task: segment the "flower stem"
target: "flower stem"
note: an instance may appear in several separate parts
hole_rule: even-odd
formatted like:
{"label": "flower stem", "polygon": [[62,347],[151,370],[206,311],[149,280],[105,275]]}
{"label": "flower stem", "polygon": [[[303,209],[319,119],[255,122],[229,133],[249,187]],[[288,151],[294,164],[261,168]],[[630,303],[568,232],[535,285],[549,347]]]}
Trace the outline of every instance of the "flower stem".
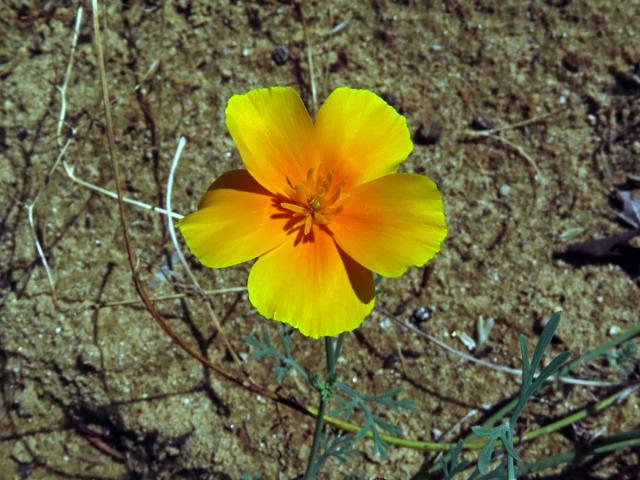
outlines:
{"label": "flower stem", "polygon": [[319,388],[320,398],[320,402],[316,419],[314,434],[309,458],[304,478],[304,480],[312,480],[315,476],[319,467],[318,463],[316,459],[324,426],[324,418],[326,407],[330,402],[333,395],[333,385],[335,384],[336,370],[336,363],[339,356],[343,340],[343,336],[341,333],[336,340],[332,337],[325,337],[325,344],[327,368],[327,381],[323,388]]}
{"label": "flower stem", "polygon": [[325,400],[321,399],[318,411],[319,413],[316,420],[314,435],[310,454],[304,478],[304,480],[311,480],[315,478],[316,470],[316,458],[324,424],[324,413],[326,408],[326,404]]}

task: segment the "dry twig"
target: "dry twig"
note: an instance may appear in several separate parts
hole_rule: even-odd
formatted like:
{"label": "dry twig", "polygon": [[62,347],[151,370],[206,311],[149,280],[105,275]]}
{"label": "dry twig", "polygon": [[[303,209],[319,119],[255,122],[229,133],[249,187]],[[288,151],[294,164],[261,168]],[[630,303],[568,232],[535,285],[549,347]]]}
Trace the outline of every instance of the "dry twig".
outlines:
{"label": "dry twig", "polygon": [[106,75],[102,40],[100,28],[99,10],[97,0],[92,0],[93,12],[93,22],[98,65],[102,93],[106,127],[108,150],[114,172],[117,195],[119,216],[123,234],[127,256],[131,271],[132,279],[138,294],[156,322],[167,335],[186,352],[192,357],[224,377],[240,385],[245,385],[236,375],[224,368],[217,365],[185,343],[172,329],[164,319],[149,296],[138,274],[133,253],[132,242],[128,228],[123,196],[120,171],[116,156],[116,150],[113,126]]}
{"label": "dry twig", "polygon": [[565,106],[547,113],[516,123],[494,128],[479,131],[471,130],[466,130],[462,133],[465,139],[476,140],[490,139],[499,143],[505,146],[513,151],[528,162],[533,168],[540,183],[545,184],[547,181],[538,166],[536,162],[522,147],[499,135],[501,132],[520,128],[541,122],[549,117],[554,116],[568,109],[570,105]]}

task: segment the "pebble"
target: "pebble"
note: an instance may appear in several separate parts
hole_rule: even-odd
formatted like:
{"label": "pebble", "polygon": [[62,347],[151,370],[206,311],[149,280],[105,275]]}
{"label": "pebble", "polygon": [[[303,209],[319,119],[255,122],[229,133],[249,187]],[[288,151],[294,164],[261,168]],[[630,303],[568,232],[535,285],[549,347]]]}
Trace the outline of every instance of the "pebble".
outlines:
{"label": "pebble", "polygon": [[500,196],[505,197],[510,193],[510,191],[511,187],[507,184],[505,183],[499,188],[499,192]]}
{"label": "pebble", "polygon": [[566,70],[573,73],[577,73],[580,69],[580,65],[581,63],[579,58],[574,52],[569,52],[564,56],[562,60],[562,64]]}
{"label": "pebble", "polygon": [[469,336],[466,332],[455,331],[450,335],[453,337],[457,337],[466,347],[469,351],[473,351],[477,346],[477,344],[474,339]]}
{"label": "pebble", "polygon": [[285,46],[279,46],[273,51],[272,56],[273,61],[279,66],[283,65],[288,62],[289,56],[289,49]]}
{"label": "pebble", "polygon": [[442,125],[438,122],[432,121],[434,122],[426,122],[420,125],[414,134],[413,139],[416,144],[421,145],[434,145],[438,143],[442,135]]}
{"label": "pebble", "polygon": [[481,131],[486,130],[490,130],[494,128],[494,124],[481,114],[476,114],[472,119],[470,123],[470,127],[474,130]]}
{"label": "pebble", "polygon": [[416,323],[420,323],[426,321],[430,318],[430,313],[429,311],[426,307],[422,306],[415,310],[412,316]]}
{"label": "pebble", "polygon": [[608,333],[610,336],[614,336],[619,334],[620,332],[621,334],[621,328],[618,326],[615,325],[610,327]]}

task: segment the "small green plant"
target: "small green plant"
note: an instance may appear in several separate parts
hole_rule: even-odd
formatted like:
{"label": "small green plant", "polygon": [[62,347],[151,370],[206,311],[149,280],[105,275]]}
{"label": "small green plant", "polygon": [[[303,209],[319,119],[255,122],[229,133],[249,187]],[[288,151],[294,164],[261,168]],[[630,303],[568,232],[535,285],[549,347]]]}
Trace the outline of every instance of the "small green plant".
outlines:
{"label": "small green plant", "polygon": [[[516,405],[509,420],[501,425],[493,427],[477,426],[471,428],[477,437],[487,437],[487,441],[480,451],[477,461],[476,468],[468,480],[496,478],[516,479],[515,463],[520,460],[515,451],[513,440],[513,434],[519,418],[526,404],[549,378],[560,371],[569,356],[569,352],[564,352],[554,358],[539,374],[535,375],[542,361],[545,352],[550,344],[560,319],[560,313],[556,311],[543,330],[530,362],[527,343],[525,337],[521,335],[519,339],[522,365],[522,381]],[[451,453],[448,463],[443,456],[440,463],[442,469],[447,480],[452,479],[471,465],[469,462],[460,462],[458,458],[464,443],[459,442]],[[504,457],[495,469],[490,472],[490,466],[493,462],[497,449]]]}
{"label": "small green plant", "polygon": [[389,410],[402,410],[415,411],[415,404],[411,401],[397,399],[402,389],[396,388],[378,395],[364,395],[338,381],[337,388],[339,393],[344,394],[345,398],[337,396],[336,399],[340,406],[330,414],[348,421],[358,408],[362,413],[365,420],[362,427],[355,436],[355,439],[362,439],[370,434],[373,440],[373,454],[383,459],[387,458],[388,445],[381,436],[380,428],[394,435],[400,435],[399,427],[382,419],[373,412],[374,405],[385,407]]}
{"label": "small green plant", "polygon": [[[572,450],[523,465],[515,450],[515,445],[573,424],[618,403],[637,389],[634,385],[619,389],[606,398],[543,427],[521,434],[514,440],[518,420],[525,406],[547,381],[562,377],[584,363],[604,354],[621,345],[616,358],[627,363],[636,355],[635,344],[630,348],[631,340],[640,334],[640,326],[635,326],[567,363],[569,355],[566,351],[555,357],[543,368],[542,361],[560,321],[560,313],[555,313],[544,329],[530,359],[527,343],[523,336],[519,338],[522,367],[522,379],[518,395],[495,413],[480,426],[473,427],[471,436],[454,444],[419,441],[401,438],[398,426],[384,419],[384,413],[377,410],[415,410],[413,402],[399,399],[400,389],[374,395],[362,394],[339,380],[336,367],[345,335],[325,338],[327,369],[326,375],[310,374],[293,357],[291,345],[294,330],[283,326],[279,333],[279,345],[273,342],[267,331],[263,331],[261,338],[249,337],[246,341],[253,347],[253,357],[274,359],[277,364],[273,367],[278,385],[293,374],[309,383],[318,393],[321,400],[318,410],[306,406],[307,411],[316,417],[316,427],[310,457],[304,479],[312,479],[331,458],[344,462],[355,453],[354,445],[359,440],[367,438],[373,441],[373,454],[385,459],[390,445],[433,451],[448,451],[426,475],[418,478],[433,478],[458,479],[467,470],[475,468],[467,474],[466,480],[512,479],[564,463],[580,460],[586,456],[640,445],[640,431],[634,430],[606,437],[580,450]],[[475,464],[462,456],[462,450],[480,450]],[[498,426],[493,424],[508,416],[508,420]],[[337,404],[334,409],[330,409],[332,403]],[[355,419],[361,424],[351,423]]]}
{"label": "small green plant", "polygon": [[[262,340],[252,336],[247,338],[247,343],[254,349],[253,358],[270,357],[278,362],[273,369],[276,375],[276,380],[279,385],[288,377],[295,373],[308,382],[318,391],[325,410],[334,400],[339,406],[330,412],[330,416],[339,418],[348,422],[354,415],[360,414],[364,421],[359,430],[354,434],[337,434],[335,429],[325,431],[321,428],[315,441],[316,455],[309,467],[308,478],[313,478],[330,457],[342,462],[354,453],[353,445],[356,441],[369,437],[373,440],[372,454],[386,460],[389,446],[383,438],[382,430],[396,436],[401,433],[399,427],[383,419],[375,410],[380,409],[415,411],[415,404],[411,401],[398,399],[401,389],[395,388],[383,393],[374,395],[361,394],[353,388],[339,381],[335,372],[335,367],[342,346],[343,336],[327,339],[327,354],[328,370],[326,378],[318,374],[311,375],[292,357],[291,337],[295,330],[284,326],[280,330],[281,351],[274,345],[267,330],[263,330]],[[318,417],[325,413],[319,410]]]}
{"label": "small green plant", "polygon": [[285,379],[293,374],[298,374],[305,380],[309,380],[309,376],[303,367],[298,364],[292,356],[291,345],[291,339],[294,329],[281,325],[279,334],[283,352],[281,353],[273,344],[267,329],[263,328],[262,341],[253,336],[247,337],[246,342],[255,349],[253,353],[253,358],[272,357],[279,363],[273,368],[276,374],[276,380],[279,386]]}

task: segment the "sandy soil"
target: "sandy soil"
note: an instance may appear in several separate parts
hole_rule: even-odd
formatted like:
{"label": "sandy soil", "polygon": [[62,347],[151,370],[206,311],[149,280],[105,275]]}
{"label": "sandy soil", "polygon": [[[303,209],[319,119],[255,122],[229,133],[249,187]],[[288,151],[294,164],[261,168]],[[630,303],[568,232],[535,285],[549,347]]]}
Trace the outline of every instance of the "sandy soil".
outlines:
{"label": "sandy soil", "polygon": [[[118,155],[129,197],[162,206],[168,173],[178,134],[190,140],[176,175],[173,202],[177,212],[191,212],[213,178],[242,164],[224,125],[224,105],[232,94],[265,85],[293,85],[312,106],[307,44],[311,49],[319,102],[339,85],[373,89],[403,113],[416,137],[416,148],[403,168],[431,176],[443,190],[451,236],[430,266],[381,283],[378,305],[457,349],[466,349],[453,332],[475,335],[478,316],[496,319],[483,359],[518,369],[518,334],[535,341],[543,318],[560,307],[564,314],[553,350],[580,354],[608,338],[611,327],[627,328],[638,322],[640,295],[636,277],[607,262],[576,267],[555,256],[572,242],[624,232],[610,209],[610,193],[631,174],[639,174],[640,55],[639,2],[433,2],[374,0],[367,2],[309,2],[302,7],[291,2],[114,2],[105,10],[105,43]],[[136,299],[117,215],[116,202],[71,180],[60,165],[48,176],[72,128],[77,131],[65,154],[78,179],[113,190],[89,14],[84,16],[68,92],[63,138],[55,137],[61,107],[59,92],[67,66],[76,12],[74,3],[8,1],[0,7],[0,90],[0,188],[3,194],[0,234],[0,363],[2,375],[0,478],[209,479],[240,478],[246,471],[267,478],[293,478],[303,470],[310,443],[313,419],[240,388],[208,371],[172,344],[140,303],[106,307],[105,303]],[[390,416],[410,438],[453,440],[483,418],[484,411],[517,390],[517,378],[463,361],[375,313],[346,341],[339,376],[367,393],[398,386],[420,406],[417,413]],[[176,261],[163,216],[132,207],[127,212],[139,271],[152,296],[183,293],[190,281]],[[214,362],[235,369],[201,299],[190,297],[159,302],[159,309],[179,335]],[[570,430],[548,436],[518,450],[527,461],[569,448],[594,436],[639,426],[639,398],[633,395],[623,404]],[[344,465],[330,463],[325,478],[361,477],[411,478],[433,455],[395,448],[387,461],[375,459],[364,441],[357,455]],[[242,291],[213,296],[213,306],[234,348],[246,358],[245,336],[278,326],[257,316]],[[521,427],[533,429],[607,394],[607,389],[554,386],[526,410]],[[216,272],[189,261],[205,288],[244,287],[248,264]],[[637,449],[593,463],[583,477],[606,478],[639,461]],[[501,133],[502,140],[472,141],[465,133],[471,126],[505,126],[550,113],[541,121]],[[298,360],[313,372],[323,360],[322,344],[297,336],[294,349]],[[38,195],[33,222],[55,280],[57,304],[35,250],[26,208]],[[260,383],[276,389],[271,363],[248,359],[246,369]],[[619,381],[615,370],[602,361],[577,373],[583,377]],[[299,382],[287,381],[279,392],[314,402],[314,391]],[[426,308],[429,319],[415,323],[415,310]]]}

